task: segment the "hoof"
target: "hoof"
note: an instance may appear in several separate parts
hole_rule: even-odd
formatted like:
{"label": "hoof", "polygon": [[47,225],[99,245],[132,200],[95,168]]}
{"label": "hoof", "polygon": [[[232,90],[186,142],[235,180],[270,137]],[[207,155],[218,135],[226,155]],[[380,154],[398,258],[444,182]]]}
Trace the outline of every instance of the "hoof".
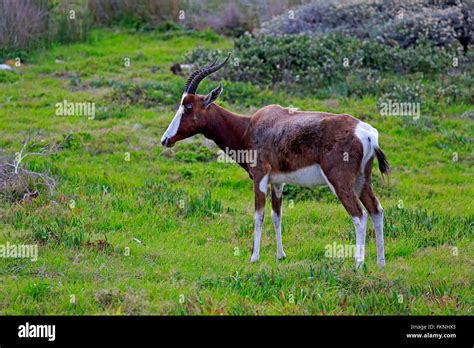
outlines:
{"label": "hoof", "polygon": [[385,265],[385,260],[381,260],[377,262],[379,269],[382,269]]}
{"label": "hoof", "polygon": [[279,255],[277,255],[277,261],[283,260],[286,259],[286,255],[287,254],[283,253]]}
{"label": "hoof", "polygon": [[259,255],[252,255],[250,261],[250,262],[254,263],[258,261],[259,259]]}

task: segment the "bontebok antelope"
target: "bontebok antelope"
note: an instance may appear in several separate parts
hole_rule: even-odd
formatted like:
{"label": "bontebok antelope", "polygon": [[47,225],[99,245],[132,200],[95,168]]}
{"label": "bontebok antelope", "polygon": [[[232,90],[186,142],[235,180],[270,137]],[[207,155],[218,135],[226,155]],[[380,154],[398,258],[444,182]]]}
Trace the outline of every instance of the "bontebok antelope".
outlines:
{"label": "bontebok antelope", "polygon": [[266,106],[259,110],[251,117],[241,116],[224,109],[215,103],[224,88],[221,84],[205,96],[196,94],[199,83],[206,77],[220,69],[225,65],[229,57],[221,63],[213,63],[192,73],[187,81],[177,113],[162,137],[161,142],[165,147],[171,147],[178,141],[199,133],[212,140],[224,151],[256,153],[256,161],[250,162],[241,157],[235,161],[246,170],[253,181],[255,200],[255,219],[253,248],[251,262],[259,260],[260,245],[265,203],[268,183],[271,185],[272,218],[276,234],[277,254],[278,261],[286,257],[282,243],[281,227],[282,207],[282,192],[284,183],[308,187],[327,185],[338,198],[351,217],[355,227],[356,237],[356,268],[364,262],[366,231],[368,215],[360,205],[359,199],[370,215],[375,229],[378,266],[383,267],[385,263],[383,233],[383,209],[373,191],[371,179],[374,158],[377,157],[381,174],[388,174],[389,166],[384,153],[378,145],[378,131],[368,124],[346,114],[333,114],[321,112],[301,112],[275,105]]}

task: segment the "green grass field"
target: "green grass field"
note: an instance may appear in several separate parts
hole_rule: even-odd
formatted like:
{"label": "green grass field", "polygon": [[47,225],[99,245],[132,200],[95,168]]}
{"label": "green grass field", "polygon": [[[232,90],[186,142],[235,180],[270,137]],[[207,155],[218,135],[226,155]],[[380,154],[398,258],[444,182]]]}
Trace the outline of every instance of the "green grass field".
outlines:
{"label": "green grass field", "polygon": [[[24,161],[31,170],[50,173],[58,180],[54,198],[41,195],[29,202],[16,203],[3,200],[0,204],[0,244],[39,244],[39,260],[0,258],[0,314],[61,314],[70,315],[93,314],[253,315],[276,314],[332,315],[397,314],[471,314],[473,300],[474,164],[472,119],[462,117],[473,105],[456,105],[424,115],[415,123],[402,117],[382,117],[376,108],[377,98],[316,100],[263,90],[259,98],[252,99],[256,88],[242,83],[242,101],[224,97],[232,83],[225,81],[222,106],[249,115],[262,106],[262,100],[307,110],[349,113],[379,129],[381,144],[393,169],[389,183],[382,184],[379,172],[374,170],[375,189],[386,212],[385,228],[386,268],[377,269],[374,230],[369,222],[365,268],[355,271],[353,258],[326,258],[326,245],[355,244],[354,228],[349,216],[327,188],[308,190],[288,188],[283,207],[283,242],[288,259],[278,263],[269,203],[266,210],[260,261],[254,265],[249,262],[253,237],[253,191],[248,175],[237,165],[217,162],[217,148],[206,146],[202,135],[177,144],[171,151],[158,143],[174,114],[186,78],[173,75],[169,67],[197,46],[228,50],[233,42],[210,33],[180,34],[129,34],[111,31],[95,31],[89,43],[55,47],[37,54],[15,74],[1,73],[0,82],[0,148],[13,155],[30,132],[49,143],[67,139],[60,153],[45,157],[30,156]],[[55,104],[64,101],[96,103],[96,118],[55,116]],[[205,82],[200,88],[203,95],[214,82]],[[126,58],[130,58],[130,67],[123,66]]]}

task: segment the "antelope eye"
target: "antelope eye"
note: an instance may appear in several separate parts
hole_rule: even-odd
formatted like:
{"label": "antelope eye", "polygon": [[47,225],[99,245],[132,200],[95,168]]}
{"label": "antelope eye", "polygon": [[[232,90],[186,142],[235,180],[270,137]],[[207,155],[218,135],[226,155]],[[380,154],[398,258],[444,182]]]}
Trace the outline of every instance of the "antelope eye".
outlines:
{"label": "antelope eye", "polygon": [[185,112],[190,112],[192,110],[193,106],[193,104],[189,103],[190,104],[185,104],[184,107]]}

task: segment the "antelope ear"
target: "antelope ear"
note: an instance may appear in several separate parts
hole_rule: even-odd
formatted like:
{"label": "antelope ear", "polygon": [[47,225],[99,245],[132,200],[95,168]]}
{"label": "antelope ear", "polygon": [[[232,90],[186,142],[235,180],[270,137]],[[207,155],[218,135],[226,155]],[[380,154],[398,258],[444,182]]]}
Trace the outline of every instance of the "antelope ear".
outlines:
{"label": "antelope ear", "polygon": [[204,104],[205,108],[209,107],[209,105],[213,103],[220,95],[222,93],[223,87],[221,82],[218,87],[217,87],[213,90],[206,96],[204,100]]}

